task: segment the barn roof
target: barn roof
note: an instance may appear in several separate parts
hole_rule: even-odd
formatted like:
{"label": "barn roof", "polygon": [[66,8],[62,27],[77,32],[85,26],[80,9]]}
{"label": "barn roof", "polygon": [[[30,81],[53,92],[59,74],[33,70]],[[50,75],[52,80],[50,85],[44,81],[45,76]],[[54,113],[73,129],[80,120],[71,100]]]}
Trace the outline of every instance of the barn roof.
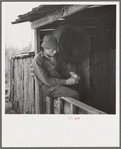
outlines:
{"label": "barn roof", "polygon": [[[17,19],[13,22],[10,23],[15,24],[30,21],[28,22],[32,22],[39,19],[44,17],[48,15],[49,14],[53,14],[51,13],[56,12],[57,9],[59,11],[60,9],[62,13],[62,9],[68,9],[72,6],[74,5],[39,5],[39,6],[32,9],[33,10],[29,12],[18,16],[18,19]],[[87,8],[96,7],[103,6],[101,5],[91,5]]]}

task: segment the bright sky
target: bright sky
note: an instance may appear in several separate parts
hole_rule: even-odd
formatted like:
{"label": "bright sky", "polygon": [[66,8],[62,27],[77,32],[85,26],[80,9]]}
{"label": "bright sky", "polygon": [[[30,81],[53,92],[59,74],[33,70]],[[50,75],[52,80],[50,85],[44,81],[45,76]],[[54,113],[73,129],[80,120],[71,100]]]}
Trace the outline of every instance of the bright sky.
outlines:
{"label": "bright sky", "polygon": [[30,24],[30,22],[16,24],[12,24],[10,23],[14,21],[18,18],[17,16],[28,12],[32,10],[32,8],[33,8],[37,7],[42,4],[39,2],[2,2],[2,7],[4,15],[3,18],[5,22],[5,43],[8,47],[21,48],[28,46],[31,41],[32,35],[32,30]]}

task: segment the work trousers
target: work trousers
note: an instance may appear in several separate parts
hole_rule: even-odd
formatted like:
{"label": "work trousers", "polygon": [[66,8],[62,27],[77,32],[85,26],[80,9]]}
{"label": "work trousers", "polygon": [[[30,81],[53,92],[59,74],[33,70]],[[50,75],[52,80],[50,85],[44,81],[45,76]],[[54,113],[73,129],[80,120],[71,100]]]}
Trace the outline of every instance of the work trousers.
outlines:
{"label": "work trousers", "polygon": [[54,90],[47,93],[47,96],[52,97],[64,97],[62,96],[67,97],[71,97],[75,99],[80,100],[79,93],[76,91],[66,86],[58,86],[58,87],[54,89]]}

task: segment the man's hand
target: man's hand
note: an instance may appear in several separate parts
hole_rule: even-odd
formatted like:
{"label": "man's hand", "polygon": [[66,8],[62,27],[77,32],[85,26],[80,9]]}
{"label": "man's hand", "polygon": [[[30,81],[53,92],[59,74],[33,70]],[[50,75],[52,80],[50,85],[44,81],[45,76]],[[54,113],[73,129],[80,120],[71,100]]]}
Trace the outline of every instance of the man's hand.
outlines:
{"label": "man's hand", "polygon": [[73,77],[77,79],[78,80],[80,80],[80,77],[74,72],[70,72],[71,77]]}
{"label": "man's hand", "polygon": [[76,82],[76,80],[74,77],[70,77],[70,78],[66,80],[66,84],[69,85],[73,85],[79,82]]}

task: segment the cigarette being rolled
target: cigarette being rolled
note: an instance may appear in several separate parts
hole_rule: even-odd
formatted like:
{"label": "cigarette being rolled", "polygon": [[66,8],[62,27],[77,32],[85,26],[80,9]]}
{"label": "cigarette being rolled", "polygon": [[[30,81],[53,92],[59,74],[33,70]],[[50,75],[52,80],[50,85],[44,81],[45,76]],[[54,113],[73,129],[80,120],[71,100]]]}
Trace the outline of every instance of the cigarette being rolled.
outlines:
{"label": "cigarette being rolled", "polygon": [[75,73],[73,77],[76,78],[77,78],[77,75]]}

